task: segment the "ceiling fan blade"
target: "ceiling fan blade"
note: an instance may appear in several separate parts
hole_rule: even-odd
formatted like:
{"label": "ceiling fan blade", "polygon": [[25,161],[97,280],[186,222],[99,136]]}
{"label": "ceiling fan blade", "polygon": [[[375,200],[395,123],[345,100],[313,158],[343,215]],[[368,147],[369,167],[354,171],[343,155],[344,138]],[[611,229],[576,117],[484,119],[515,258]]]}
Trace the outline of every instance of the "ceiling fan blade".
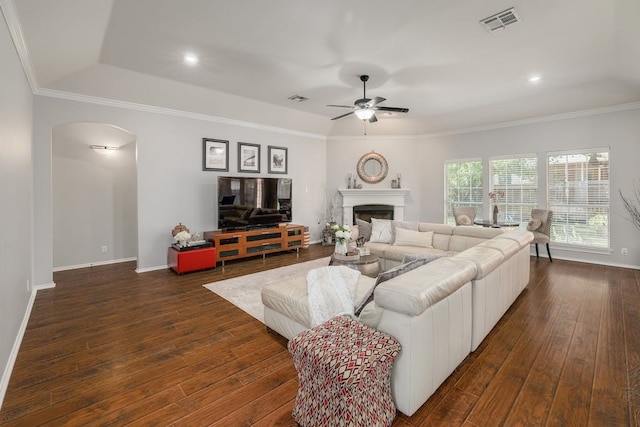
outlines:
{"label": "ceiling fan blade", "polygon": [[330,104],[326,106],[331,107],[349,108],[353,108],[353,106],[337,105]]}
{"label": "ceiling fan blade", "polygon": [[380,97],[376,97],[368,101],[366,106],[370,107],[374,106],[386,100],[385,98]]}
{"label": "ceiling fan blade", "polygon": [[371,100],[367,98],[363,98],[356,100],[354,103],[354,107],[362,108],[366,108]]}
{"label": "ceiling fan blade", "polygon": [[[336,117],[335,117],[330,120],[336,120],[352,114],[353,114],[353,111],[350,112]],[[349,108],[351,108],[350,106]]]}
{"label": "ceiling fan blade", "polygon": [[368,121],[371,123],[377,122],[377,118],[375,114],[374,113]]}
{"label": "ceiling fan blade", "polygon": [[398,112],[402,113],[406,113],[410,110],[408,108],[390,107],[381,106],[377,106],[372,108],[375,110],[381,111]]}

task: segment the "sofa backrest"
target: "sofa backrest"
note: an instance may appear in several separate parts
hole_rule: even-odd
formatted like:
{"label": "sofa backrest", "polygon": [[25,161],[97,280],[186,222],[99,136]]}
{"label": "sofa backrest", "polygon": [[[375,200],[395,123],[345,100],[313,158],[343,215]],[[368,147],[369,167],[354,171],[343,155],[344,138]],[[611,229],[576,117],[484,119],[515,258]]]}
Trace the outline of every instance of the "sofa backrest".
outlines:
{"label": "sofa backrest", "polygon": [[504,233],[504,230],[499,228],[478,227],[460,226],[453,227],[453,234],[450,239],[449,244],[448,251],[461,252]]}
{"label": "sofa backrest", "polygon": [[441,250],[448,251],[449,245],[450,240],[453,234],[453,230],[455,227],[450,225],[434,223],[418,222],[418,230],[422,232],[426,232],[433,231],[433,248]]}

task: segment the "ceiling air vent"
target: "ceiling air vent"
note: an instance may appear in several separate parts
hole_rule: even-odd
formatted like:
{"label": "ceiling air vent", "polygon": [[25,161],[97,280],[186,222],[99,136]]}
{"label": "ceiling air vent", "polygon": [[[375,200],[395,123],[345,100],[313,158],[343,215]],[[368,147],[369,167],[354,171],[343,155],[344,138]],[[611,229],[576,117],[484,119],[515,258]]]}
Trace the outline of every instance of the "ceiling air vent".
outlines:
{"label": "ceiling air vent", "polygon": [[503,29],[509,25],[520,21],[519,17],[515,11],[513,7],[509,9],[504,11],[493,15],[480,21],[480,22],[487,31],[492,32],[498,30]]}
{"label": "ceiling air vent", "polygon": [[297,95],[293,95],[287,98],[290,100],[296,102],[303,102],[307,100],[308,100],[308,98],[303,96]]}

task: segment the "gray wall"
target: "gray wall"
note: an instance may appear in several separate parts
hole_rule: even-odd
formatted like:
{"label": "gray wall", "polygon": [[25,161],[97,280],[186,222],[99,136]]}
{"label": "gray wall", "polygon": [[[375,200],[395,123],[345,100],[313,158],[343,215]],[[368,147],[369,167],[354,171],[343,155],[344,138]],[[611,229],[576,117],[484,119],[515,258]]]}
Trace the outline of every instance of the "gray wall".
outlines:
{"label": "gray wall", "polygon": [[[287,176],[293,178],[294,205],[293,210],[293,222],[311,226],[312,239],[320,239],[319,214],[324,211],[326,164],[326,143],[324,138],[257,126],[241,126],[172,115],[41,96],[36,96],[34,111],[34,145],[37,149],[34,155],[35,229],[40,243],[35,249],[36,263],[35,279],[38,284],[52,283],[53,256],[52,193],[51,188],[52,166],[52,129],[61,124],[76,122],[91,122],[108,123],[127,130],[136,136],[137,154],[137,224],[138,270],[145,271],[166,266],[166,250],[171,241],[171,231],[180,221],[194,231],[205,231],[217,228],[216,188],[218,175],[237,175],[237,141],[261,144],[261,176],[267,176],[267,145],[288,147],[289,164]],[[202,137],[230,140],[230,173],[202,171]]]}
{"label": "gray wall", "polygon": [[[564,249],[552,246],[552,254],[559,258],[621,266],[640,267],[640,231],[633,226],[618,194],[618,188],[627,194],[631,194],[634,183],[638,184],[640,159],[640,106],[634,105],[632,109],[597,114],[540,119],[537,123],[515,125],[487,130],[454,134],[444,136],[398,137],[383,137],[331,138],[328,144],[327,186],[329,195],[336,194],[338,188],[345,188],[345,173],[355,171],[357,160],[364,154],[373,150],[385,156],[389,164],[389,177],[380,183],[364,187],[389,187],[397,171],[402,173],[402,186],[410,188],[411,194],[406,205],[405,218],[433,222],[444,222],[444,162],[448,160],[479,158],[483,160],[485,173],[485,185],[488,189],[488,160],[491,156],[535,154],[539,157],[539,207],[546,207],[546,153],[563,150],[609,147],[611,166],[611,252],[606,254]],[[620,248],[628,248],[628,256],[620,255]]]}
{"label": "gray wall", "polygon": [[33,284],[32,275],[32,175],[31,150],[32,107],[33,97],[4,20],[0,15],[0,81],[0,198],[2,206],[0,210],[0,222],[2,229],[0,236],[0,369],[2,369],[2,379],[0,383],[0,404],[6,390],[10,373],[12,350],[14,358],[18,348],[13,348],[30,301],[30,290],[27,283]]}

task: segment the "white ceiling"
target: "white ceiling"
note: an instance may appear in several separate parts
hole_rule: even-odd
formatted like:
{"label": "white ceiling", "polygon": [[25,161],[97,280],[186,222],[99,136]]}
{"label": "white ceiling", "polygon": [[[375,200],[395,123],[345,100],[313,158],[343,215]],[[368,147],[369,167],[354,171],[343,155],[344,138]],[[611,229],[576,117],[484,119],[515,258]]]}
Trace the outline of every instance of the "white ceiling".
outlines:
{"label": "white ceiling", "polygon": [[[640,101],[640,3],[636,0],[401,0],[324,0],[320,1],[290,0],[13,0],[39,87],[132,102],[312,132],[337,135],[362,132],[362,123],[352,116],[335,121],[328,120],[347,111],[325,104],[351,104],[362,95],[361,73],[371,75],[366,95],[388,98],[382,105],[410,108],[408,115],[381,116],[377,123],[367,125],[368,133],[420,134],[473,127]],[[488,33],[478,21],[513,6],[522,21],[500,31]],[[190,67],[181,61],[185,51],[199,55],[199,65]],[[286,99],[293,94],[308,97],[307,102],[295,103]],[[536,85],[527,82],[532,73],[543,77]]]}

